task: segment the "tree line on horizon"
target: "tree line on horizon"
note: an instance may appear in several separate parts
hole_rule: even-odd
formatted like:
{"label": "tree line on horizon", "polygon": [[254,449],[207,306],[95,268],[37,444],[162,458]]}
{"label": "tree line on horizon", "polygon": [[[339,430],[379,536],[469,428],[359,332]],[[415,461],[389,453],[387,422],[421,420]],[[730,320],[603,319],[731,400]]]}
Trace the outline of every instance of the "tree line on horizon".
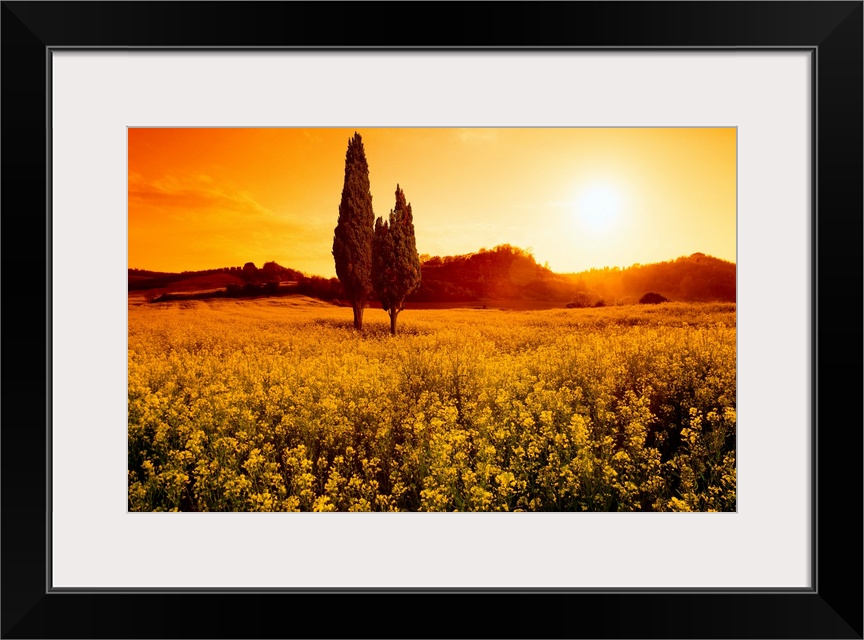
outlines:
{"label": "tree line on horizon", "polygon": [[482,249],[475,253],[455,256],[424,256],[422,267],[423,278],[420,289],[408,298],[409,302],[464,302],[482,299],[515,299],[559,302],[564,306],[579,307],[637,304],[647,292],[658,292],[665,298],[675,301],[713,301],[734,302],[736,298],[736,264],[699,253],[669,261],[621,268],[605,268],[570,274],[553,272],[548,267],[538,264],[531,253],[505,243],[490,250]]}
{"label": "tree line on horizon", "polygon": [[[588,307],[637,304],[646,292],[658,292],[671,301],[697,302],[702,301],[734,302],[736,298],[736,264],[699,253],[664,262],[618,267],[597,268],[578,273],[556,273],[537,263],[530,252],[507,244],[463,255],[443,256],[421,255],[421,287],[405,298],[405,303],[475,303],[494,300],[546,301],[558,306]],[[335,278],[308,275],[270,261],[259,269],[252,263],[239,267],[169,273],[129,269],[129,291],[164,287],[187,278],[224,273],[237,278],[225,285],[228,296],[269,295],[299,293],[330,302],[348,304],[341,282]],[[379,302],[373,290],[368,302]]]}

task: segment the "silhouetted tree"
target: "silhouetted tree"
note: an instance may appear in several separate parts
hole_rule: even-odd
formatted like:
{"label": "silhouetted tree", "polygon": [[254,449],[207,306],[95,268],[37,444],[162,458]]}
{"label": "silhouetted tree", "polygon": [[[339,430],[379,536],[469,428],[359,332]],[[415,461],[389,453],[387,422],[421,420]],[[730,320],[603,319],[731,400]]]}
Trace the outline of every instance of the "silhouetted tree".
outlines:
{"label": "silhouetted tree", "polygon": [[242,278],[247,282],[256,282],[259,278],[259,271],[255,264],[251,262],[246,262],[242,269]]}
{"label": "silhouetted tree", "polygon": [[403,192],[397,183],[395,208],[390,212],[389,222],[384,222],[380,216],[376,221],[373,244],[372,278],[373,288],[383,307],[390,317],[392,335],[396,334],[397,315],[404,309],[405,298],[420,287],[421,279],[421,263],[417,252],[411,204],[407,203]]}
{"label": "silhouetted tree", "polygon": [[334,232],[333,253],[337,275],[343,287],[345,294],[353,309],[355,329],[361,330],[365,305],[372,290],[371,276],[372,262],[372,243],[375,219],[372,206],[368,166],[361,136],[355,132],[353,138],[349,139],[346,155],[344,182],[339,210],[338,222]]}

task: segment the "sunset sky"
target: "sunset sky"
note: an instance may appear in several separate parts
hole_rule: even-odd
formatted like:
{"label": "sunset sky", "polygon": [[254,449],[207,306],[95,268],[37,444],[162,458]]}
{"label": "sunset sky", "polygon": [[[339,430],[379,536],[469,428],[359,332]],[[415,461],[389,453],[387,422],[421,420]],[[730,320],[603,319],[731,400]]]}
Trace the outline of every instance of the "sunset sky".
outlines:
{"label": "sunset sky", "polygon": [[[397,182],[412,205],[418,253],[444,256],[468,253],[506,243],[531,251],[538,262],[559,273],[664,261],[699,251],[734,262],[736,258],[736,129],[573,129],[563,128],[463,129],[357,128],[366,149],[375,215],[386,217],[394,204]],[[355,129],[243,128],[129,128],[128,267],[162,271],[198,270],[272,261],[311,275],[336,276],[331,250],[343,182],[346,148]]]}

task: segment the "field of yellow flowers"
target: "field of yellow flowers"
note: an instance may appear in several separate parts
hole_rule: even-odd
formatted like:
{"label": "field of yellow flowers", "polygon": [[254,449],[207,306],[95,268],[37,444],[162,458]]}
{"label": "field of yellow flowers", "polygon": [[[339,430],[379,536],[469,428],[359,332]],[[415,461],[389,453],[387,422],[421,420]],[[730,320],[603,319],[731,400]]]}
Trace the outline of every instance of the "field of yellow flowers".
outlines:
{"label": "field of yellow flowers", "polygon": [[507,311],[495,309],[410,310],[400,315],[400,335],[390,337],[388,316],[379,309],[367,309],[363,334],[353,331],[350,310],[301,297],[130,304],[128,359],[128,507],[132,511],[730,511],[736,509],[736,317],[734,304],[669,304],[541,311]]}

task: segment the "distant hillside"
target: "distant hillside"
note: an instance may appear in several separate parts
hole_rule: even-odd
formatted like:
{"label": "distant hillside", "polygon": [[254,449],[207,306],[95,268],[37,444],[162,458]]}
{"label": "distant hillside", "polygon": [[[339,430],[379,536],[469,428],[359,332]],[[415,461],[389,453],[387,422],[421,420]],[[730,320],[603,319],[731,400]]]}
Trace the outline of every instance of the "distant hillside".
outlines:
{"label": "distant hillside", "polygon": [[572,284],[565,278],[536,263],[532,255],[525,251],[505,244],[490,250],[482,249],[476,253],[464,255],[430,258],[421,263],[422,276],[420,289],[407,300],[415,302],[475,301],[485,299],[507,300],[512,299],[539,300],[565,303],[574,291]]}
{"label": "distant hillside", "polygon": [[656,292],[671,300],[682,301],[736,301],[736,265],[699,253],[667,262],[621,268],[595,269],[577,274],[557,274],[538,264],[530,253],[509,245],[501,245],[493,249],[465,255],[429,258],[422,263],[422,281],[420,290],[407,300],[417,302],[474,301],[485,299],[517,299],[569,303],[576,302],[576,306],[586,306],[636,303],[646,292]]}
{"label": "distant hillside", "polygon": [[673,301],[713,301],[736,302],[736,264],[700,253],[694,253],[671,261],[642,265],[637,264],[624,269],[616,268],[595,269],[565,276],[580,292],[587,293],[590,297],[624,304],[635,302],[647,292],[656,292]]}
{"label": "distant hillside", "polygon": [[212,276],[215,281],[220,281],[224,287],[228,284],[258,283],[271,282],[296,281],[304,276],[301,272],[281,266],[274,262],[266,262],[262,269],[258,269],[253,263],[249,262],[242,267],[238,266],[195,271],[185,271],[177,273],[151,271],[140,269],[128,269],[128,287],[130,291],[159,288],[167,288],[181,281],[196,279],[200,281],[206,276]]}
{"label": "distant hillside", "polygon": [[212,297],[240,297],[302,294],[325,300],[337,300],[342,294],[341,285],[336,278],[327,279],[316,276],[307,276],[299,271],[281,266],[274,262],[266,262],[261,269],[250,262],[241,267],[225,267],[214,269],[176,273],[160,272],[137,269],[128,269],[128,290],[140,292],[153,302],[187,299],[200,299]]}
{"label": "distant hillside", "polygon": [[[736,298],[736,265],[701,253],[653,264],[598,269],[572,274],[557,274],[538,264],[530,253],[507,244],[465,255],[426,258],[423,262],[421,288],[405,301],[414,305],[455,304],[511,301],[522,303],[521,308],[534,308],[571,306],[582,307],[637,303],[645,293],[655,292],[672,301],[713,301],[734,302]],[[253,264],[192,272],[170,273],[128,269],[129,291],[142,291],[152,301],[213,297],[232,297],[278,295],[299,293],[325,300],[338,301],[345,296],[338,279],[310,276],[268,261],[260,270]]]}

